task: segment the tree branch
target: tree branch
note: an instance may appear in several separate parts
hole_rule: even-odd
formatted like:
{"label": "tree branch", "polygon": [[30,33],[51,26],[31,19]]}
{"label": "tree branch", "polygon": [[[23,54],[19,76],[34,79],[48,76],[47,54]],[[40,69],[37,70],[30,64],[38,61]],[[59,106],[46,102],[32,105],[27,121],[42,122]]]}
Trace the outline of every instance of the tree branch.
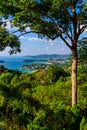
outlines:
{"label": "tree branch", "polygon": [[68,26],[69,30],[70,34],[71,34],[71,38],[73,38],[72,26],[71,24],[69,28]]}
{"label": "tree branch", "polygon": [[31,33],[36,33],[32,31],[28,31],[30,32],[25,32],[17,36],[20,37],[23,35]]}
{"label": "tree branch", "polygon": [[19,28],[18,30],[11,32],[10,35],[15,34],[13,33],[19,32]]}
{"label": "tree branch", "polygon": [[71,36],[70,36],[68,32],[66,32],[66,34],[71,41],[72,43],[73,41],[73,40]]}
{"label": "tree branch", "polygon": [[84,31],[87,27],[87,24],[83,26],[80,30],[80,35],[83,31],[84,33]]}
{"label": "tree branch", "polygon": [[64,39],[62,35],[60,35],[60,37],[69,48],[71,49],[71,47],[67,41],[66,42],[65,37]]}

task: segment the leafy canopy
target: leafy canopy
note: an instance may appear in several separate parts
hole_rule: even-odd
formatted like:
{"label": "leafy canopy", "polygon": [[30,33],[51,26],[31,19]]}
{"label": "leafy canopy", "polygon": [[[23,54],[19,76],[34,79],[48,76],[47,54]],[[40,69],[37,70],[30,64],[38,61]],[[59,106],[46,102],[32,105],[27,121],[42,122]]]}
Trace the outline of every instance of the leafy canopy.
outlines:
{"label": "leafy canopy", "polygon": [[20,52],[20,42],[17,36],[15,35],[13,35],[9,34],[9,33],[5,28],[1,27],[0,28],[0,51],[6,50],[5,49],[6,47],[10,47],[9,53],[11,54],[15,53]]}
{"label": "leafy canopy", "polygon": [[[87,2],[86,2],[83,0],[4,0],[0,0],[0,14],[7,19],[7,18],[11,17],[10,23],[12,27],[18,27],[18,28],[15,32],[11,33],[13,34],[18,31],[22,33],[17,37],[19,37],[22,35],[29,33],[37,33],[40,38],[46,37],[47,39],[51,39],[53,40],[59,37],[63,40],[63,41],[71,50],[73,49],[74,41],[76,41],[76,45],[80,35],[84,32],[87,27]],[[29,30],[26,30],[27,27],[29,27]],[[12,36],[13,38],[13,35]]]}
{"label": "leafy canopy", "polygon": [[[41,38],[45,36],[46,37],[53,40],[59,37],[70,47],[72,43],[75,36],[75,30],[77,34],[77,40],[82,32],[87,28],[87,3],[83,3],[85,2],[82,0],[13,0],[3,1],[1,0],[2,6],[0,9],[2,14],[6,14],[4,16],[6,17],[10,15],[13,17],[13,21],[10,23],[14,26],[15,26],[19,27],[18,31],[23,32],[25,32],[22,34],[31,33],[29,32],[37,33],[40,38],[41,36]],[[31,31],[26,31],[26,28],[29,27]],[[67,38],[68,38],[68,40],[64,39]],[[67,41],[70,40],[70,43]],[[76,27],[76,31],[75,29]]]}
{"label": "leafy canopy", "polygon": [[85,63],[87,64],[87,38],[86,37],[84,38],[78,42],[78,53],[80,62]]}

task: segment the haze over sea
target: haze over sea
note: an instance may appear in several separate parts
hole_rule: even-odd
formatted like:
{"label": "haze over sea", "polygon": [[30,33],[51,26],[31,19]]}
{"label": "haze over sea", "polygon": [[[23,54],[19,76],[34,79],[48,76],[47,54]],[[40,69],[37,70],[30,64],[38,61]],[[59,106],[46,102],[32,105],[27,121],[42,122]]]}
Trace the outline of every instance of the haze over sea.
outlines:
{"label": "haze over sea", "polygon": [[[16,70],[23,72],[27,72],[31,73],[35,71],[31,70],[23,70],[22,67],[23,65],[34,64],[40,64],[44,63],[45,65],[45,62],[37,62],[39,61],[32,62],[34,61],[27,62],[23,60],[26,60],[31,59],[32,61],[31,57],[23,56],[0,56],[0,62],[1,60],[0,65],[5,65],[3,66],[9,69]],[[3,62],[2,63],[2,61],[3,61]]]}

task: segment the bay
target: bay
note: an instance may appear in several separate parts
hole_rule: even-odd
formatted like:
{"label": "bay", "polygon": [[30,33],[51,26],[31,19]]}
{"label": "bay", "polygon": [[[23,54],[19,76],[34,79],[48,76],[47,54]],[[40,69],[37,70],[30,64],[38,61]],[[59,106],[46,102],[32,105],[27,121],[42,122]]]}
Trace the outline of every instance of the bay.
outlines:
{"label": "bay", "polygon": [[[32,70],[26,70],[22,69],[23,64],[24,65],[37,64],[44,64],[47,62],[44,62],[40,61],[42,62],[38,61],[40,62],[36,61],[32,62],[33,61],[27,62],[25,62],[25,61],[30,59],[31,58],[24,56],[26,57],[22,56],[0,56],[0,62],[1,60],[0,65],[5,65],[3,66],[9,69],[16,70],[23,72],[25,72],[32,73],[36,71]],[[31,60],[32,60],[33,59],[31,59]],[[38,60],[38,59],[37,58],[37,60]]]}

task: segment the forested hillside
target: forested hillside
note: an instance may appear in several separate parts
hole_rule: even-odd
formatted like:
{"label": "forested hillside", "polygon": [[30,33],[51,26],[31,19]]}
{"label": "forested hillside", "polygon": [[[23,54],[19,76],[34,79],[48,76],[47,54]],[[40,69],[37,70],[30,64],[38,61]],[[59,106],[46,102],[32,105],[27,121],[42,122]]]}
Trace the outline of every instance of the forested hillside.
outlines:
{"label": "forested hillside", "polygon": [[46,70],[36,72],[32,74],[25,73],[21,73],[17,71],[13,71],[6,69],[2,66],[0,66],[0,130],[86,130],[87,128],[87,66],[79,66],[78,69],[78,105],[73,107],[71,107],[71,79],[70,81],[71,76],[70,72],[71,72],[69,68],[65,69],[65,70],[59,67],[55,67],[51,66]]}

